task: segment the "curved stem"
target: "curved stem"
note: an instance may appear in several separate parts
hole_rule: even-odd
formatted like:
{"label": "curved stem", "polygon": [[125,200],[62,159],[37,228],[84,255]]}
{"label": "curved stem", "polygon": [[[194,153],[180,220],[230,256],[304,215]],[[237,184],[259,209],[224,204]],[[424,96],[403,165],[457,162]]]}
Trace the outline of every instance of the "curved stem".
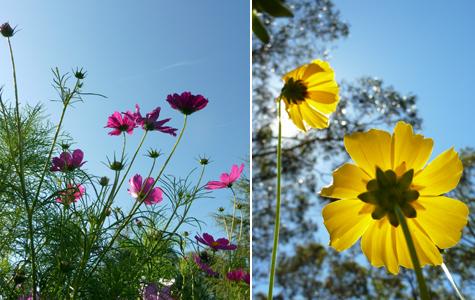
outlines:
{"label": "curved stem", "polygon": [[415,271],[419,286],[420,294],[422,300],[428,300],[430,299],[426,284],[423,276],[422,271],[413,240],[405,217],[399,207],[400,206],[396,206],[395,211],[400,224],[401,224],[408,248],[412,262]]}
{"label": "curved stem", "polygon": [[271,268],[270,273],[268,295],[267,299],[272,300],[273,296],[273,291],[275,276],[275,271],[278,245],[280,225],[280,217],[281,195],[281,147],[282,135],[281,112],[281,100],[279,96],[278,103],[278,133],[277,156],[277,176],[276,199],[275,226],[274,227],[274,237],[272,254],[271,261]]}

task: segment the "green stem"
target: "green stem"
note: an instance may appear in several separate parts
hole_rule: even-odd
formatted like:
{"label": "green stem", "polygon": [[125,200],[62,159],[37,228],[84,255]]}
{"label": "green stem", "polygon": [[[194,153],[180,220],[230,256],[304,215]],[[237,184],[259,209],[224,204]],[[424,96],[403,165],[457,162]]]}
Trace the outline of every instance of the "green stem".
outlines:
{"label": "green stem", "polygon": [[238,245],[240,241],[242,236],[243,222],[243,217],[242,208],[240,211],[240,226],[238,240]]}
{"label": "green stem", "polygon": [[[110,241],[93,264],[90,272],[93,273],[103,258],[105,254],[109,251],[113,244],[120,234],[123,229],[127,226],[137,210],[139,209],[143,201],[136,201],[136,202],[129,213],[125,220],[114,233]],[[152,190],[160,178],[174,153],[181,139],[186,128],[187,120],[187,116],[185,114],[183,127],[171,151],[154,182],[152,186],[143,197],[144,200]]]}
{"label": "green stem", "polygon": [[410,255],[414,268],[418,282],[419,286],[420,294],[422,300],[428,300],[430,299],[427,287],[423,276],[422,271],[413,240],[405,217],[402,212],[398,205],[396,206],[395,211],[400,224],[401,224],[405,237]]}
{"label": "green stem", "polygon": [[28,230],[28,235],[30,246],[30,254],[32,273],[33,300],[36,300],[37,274],[36,265],[36,255],[34,241],[33,213],[33,207],[29,206],[27,197],[26,196],[26,188],[24,167],[23,148],[23,142],[21,128],[21,123],[18,90],[17,80],[16,73],[16,69],[12,47],[10,38],[7,38],[8,42],[12,66],[13,74],[14,87],[15,99],[15,110],[17,125],[18,144],[19,160],[20,163],[19,168],[19,177],[21,186],[22,196],[27,214]]}
{"label": "green stem", "polygon": [[233,209],[231,225],[231,230],[229,236],[229,240],[231,243],[234,233],[235,218],[236,206],[236,195],[232,187],[230,188],[233,194]]}
{"label": "green stem", "polygon": [[278,133],[277,156],[277,176],[276,199],[275,226],[274,227],[274,237],[272,254],[271,261],[271,268],[270,273],[268,295],[267,299],[272,300],[273,296],[273,290],[275,277],[275,273],[277,253],[278,243],[279,239],[280,221],[281,192],[281,145],[282,135],[281,112],[281,100],[279,96],[278,103]]}

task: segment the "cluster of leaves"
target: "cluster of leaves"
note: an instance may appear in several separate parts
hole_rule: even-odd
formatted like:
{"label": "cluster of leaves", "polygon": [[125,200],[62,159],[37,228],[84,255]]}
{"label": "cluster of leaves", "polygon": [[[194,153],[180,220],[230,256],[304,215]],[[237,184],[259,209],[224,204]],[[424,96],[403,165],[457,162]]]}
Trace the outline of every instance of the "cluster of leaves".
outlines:
{"label": "cluster of leaves", "polygon": [[[422,122],[417,110],[417,97],[412,94],[403,94],[381,80],[368,75],[352,82],[340,82],[340,92],[341,100],[328,128],[324,130],[315,130],[302,134],[297,132],[283,136],[283,177],[280,243],[278,259],[276,299],[300,298],[305,299],[345,299],[349,298],[394,299],[404,299],[417,297],[417,287],[413,273],[403,271],[396,277],[389,274],[383,269],[369,267],[357,245],[341,255],[320,242],[325,229],[318,226],[321,222],[321,208],[327,200],[318,197],[318,190],[331,181],[331,170],[349,160],[343,146],[343,136],[349,132],[362,131],[375,127],[386,129],[392,128],[397,121],[403,120],[420,129]],[[319,57],[325,57],[329,54],[328,50],[336,40],[348,35],[349,25],[341,21],[339,11],[330,0],[286,1],[295,14],[292,19],[277,19],[267,16],[266,22],[272,42],[267,45],[254,38],[253,45],[253,183],[253,248],[253,283],[256,298],[265,299],[274,220],[275,198],[275,176],[277,132],[275,99],[281,86],[279,76],[296,67]],[[463,289],[473,284],[473,271],[463,263],[473,257],[473,229],[468,226],[460,245],[449,250],[444,256],[448,266],[461,280]],[[454,196],[473,207],[473,157],[467,149],[462,155],[465,167],[464,177]],[[425,270],[434,299],[450,299],[455,296],[439,267]]]}

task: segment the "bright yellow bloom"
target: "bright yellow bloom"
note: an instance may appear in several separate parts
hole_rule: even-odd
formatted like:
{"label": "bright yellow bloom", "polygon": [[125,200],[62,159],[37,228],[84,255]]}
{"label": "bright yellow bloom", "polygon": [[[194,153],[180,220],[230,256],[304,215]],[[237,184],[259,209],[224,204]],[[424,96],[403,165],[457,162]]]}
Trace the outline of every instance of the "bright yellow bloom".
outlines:
{"label": "bright yellow bloom", "polygon": [[402,229],[394,213],[396,205],[400,207],[407,221],[416,249],[422,267],[427,264],[438,265],[442,264],[442,257],[438,248],[443,249],[456,245],[460,239],[462,230],[467,223],[468,207],[461,201],[442,196],[456,187],[462,174],[463,167],[457,153],[452,149],[445,151],[426,166],[432,152],[433,140],[413,133],[411,125],[398,121],[392,136],[388,132],[374,129],[363,133],[355,133],[344,137],[344,145],[355,164],[347,163],[334,171],[332,185],[322,189],[321,195],[339,200],[327,204],[322,211],[325,226],[330,234],[330,245],[339,251],[349,248],[361,237],[361,249],[373,266],[378,267],[385,266],[392,274],[397,274],[400,266],[413,269],[413,266]]}
{"label": "bright yellow bloom", "polygon": [[282,99],[284,100],[289,117],[299,129],[305,131],[310,127],[321,129],[329,126],[329,115],[335,111],[338,103],[339,98],[338,93],[339,89],[334,77],[334,72],[328,63],[320,60],[314,60],[312,63],[301,66],[283,76],[284,84],[281,93]]}

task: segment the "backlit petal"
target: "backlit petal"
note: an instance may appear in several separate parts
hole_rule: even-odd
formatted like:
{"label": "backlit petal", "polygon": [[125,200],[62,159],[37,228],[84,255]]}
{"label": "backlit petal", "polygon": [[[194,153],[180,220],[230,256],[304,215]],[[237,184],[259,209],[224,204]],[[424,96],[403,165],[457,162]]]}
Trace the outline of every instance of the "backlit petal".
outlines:
{"label": "backlit petal", "polygon": [[433,139],[425,138],[421,135],[415,135],[411,125],[404,122],[398,122],[394,130],[393,138],[393,153],[394,157],[393,170],[405,162],[406,170],[412,169],[416,172],[423,168],[431,156],[433,145]]}
{"label": "backlit petal", "polygon": [[456,187],[462,175],[463,169],[462,163],[456,151],[452,148],[442,153],[429,163],[427,167],[415,175],[413,182],[413,184],[418,190],[421,195],[434,196],[440,195],[450,191]]}
{"label": "backlit petal", "polygon": [[467,219],[469,211],[467,205],[458,200],[440,196],[438,197],[420,197],[417,201],[424,209],[417,209],[417,217],[415,220],[424,230],[430,238],[438,247],[443,249],[451,247],[457,244],[461,237],[462,230],[467,223]]}
{"label": "backlit petal", "polygon": [[310,127],[321,129],[328,127],[328,121],[329,121],[327,116],[317,111],[309,106],[306,102],[302,102],[299,106],[303,119]]}
{"label": "backlit petal", "polygon": [[323,188],[321,191],[321,196],[332,198],[341,199],[357,198],[358,195],[366,191],[366,186],[367,182],[371,179],[362,169],[352,164],[347,163],[342,166],[333,172],[333,182],[331,186]]}
{"label": "backlit petal", "polygon": [[380,167],[381,169],[386,170],[391,168],[391,137],[388,132],[372,129],[367,132],[358,132],[350,135],[346,135],[344,139],[344,144],[346,149],[350,156],[357,165],[365,170],[369,175],[374,176],[376,167]]}
{"label": "backlit petal", "polygon": [[352,246],[363,234],[372,221],[371,216],[365,208],[368,204],[365,203],[357,199],[348,199],[346,200],[339,200],[328,204],[323,208],[322,213],[324,219],[324,223],[330,235],[330,245],[338,251],[342,251]]}

